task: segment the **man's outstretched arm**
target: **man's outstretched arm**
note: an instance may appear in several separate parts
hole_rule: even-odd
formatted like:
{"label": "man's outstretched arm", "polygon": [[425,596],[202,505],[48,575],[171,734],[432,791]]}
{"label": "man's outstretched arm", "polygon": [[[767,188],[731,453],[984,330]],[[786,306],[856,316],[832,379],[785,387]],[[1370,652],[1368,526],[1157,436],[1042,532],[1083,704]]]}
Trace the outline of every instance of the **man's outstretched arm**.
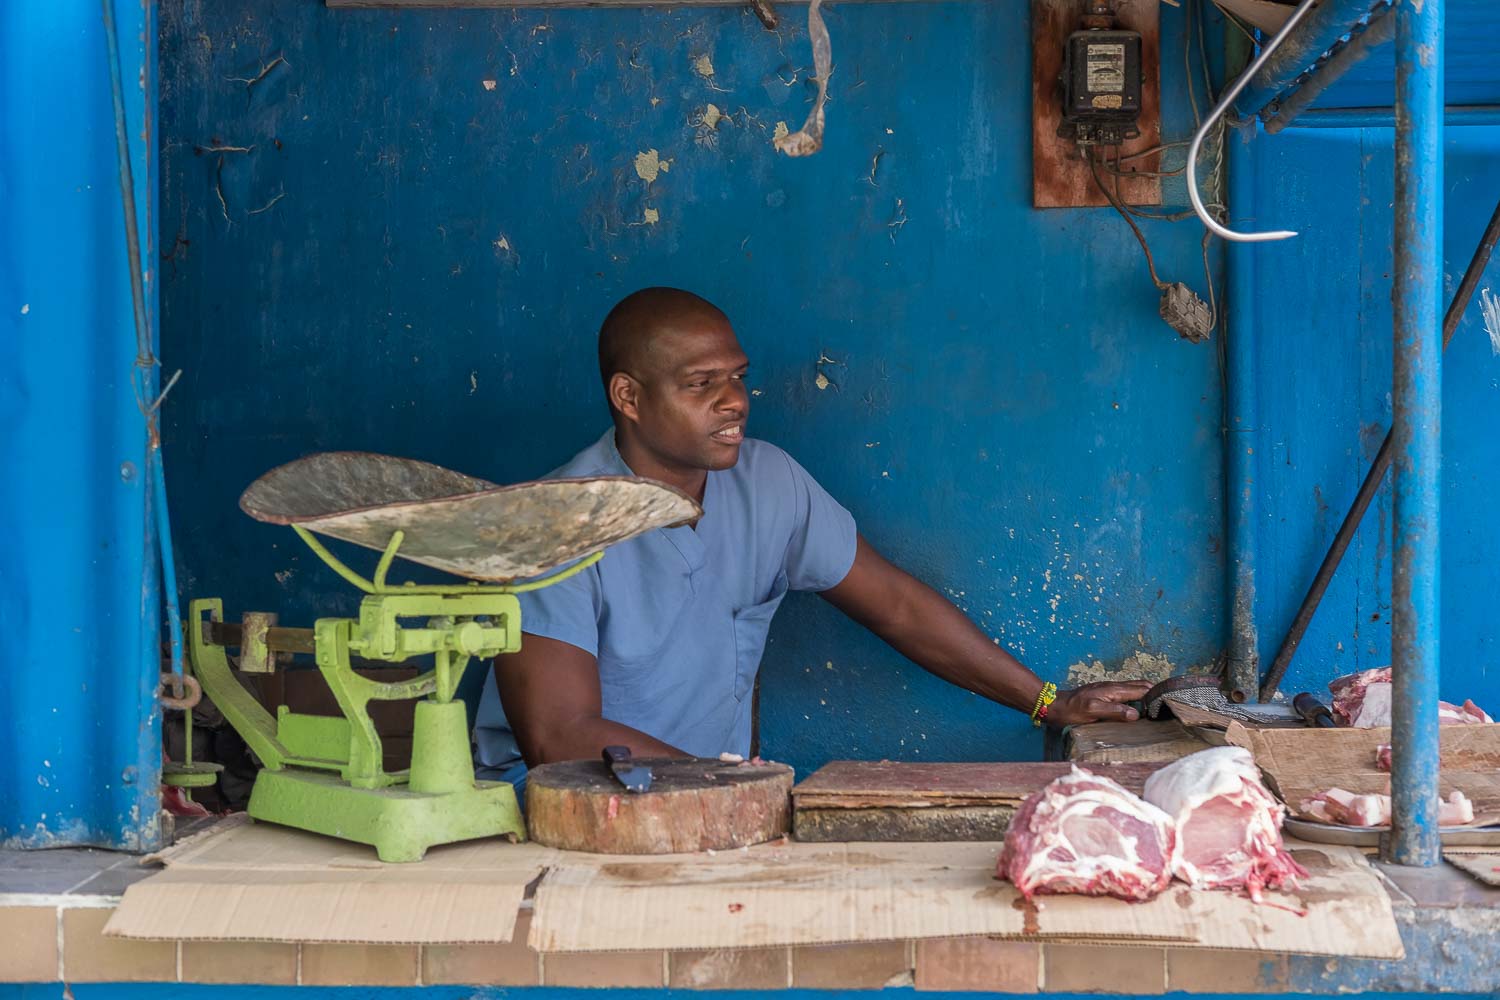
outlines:
{"label": "man's outstretched arm", "polygon": [[502,705],[528,767],[557,761],[599,758],[605,745],[624,745],[640,757],[686,757],[690,755],[633,728],[603,718],[597,659],[585,650],[560,640],[525,634],[520,652],[495,658],[495,676]]}
{"label": "man's outstretched arm", "polygon": [[[932,589],[887,561],[861,537],[858,541],[854,564],[842,582],[820,595],[924,669],[952,683],[1030,715],[1044,682],[977,628],[959,609]],[[1047,723],[1058,726],[1103,720],[1134,721],[1139,714],[1124,702],[1141,698],[1151,688],[1148,682],[1105,683],[1061,691],[1047,713]]]}

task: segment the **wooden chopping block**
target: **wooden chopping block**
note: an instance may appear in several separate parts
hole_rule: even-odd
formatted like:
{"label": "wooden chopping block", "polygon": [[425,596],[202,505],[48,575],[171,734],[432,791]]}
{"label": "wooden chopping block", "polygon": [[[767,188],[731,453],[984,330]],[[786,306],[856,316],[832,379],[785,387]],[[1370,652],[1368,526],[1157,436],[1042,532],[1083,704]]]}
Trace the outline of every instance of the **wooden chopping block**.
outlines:
{"label": "wooden chopping block", "polygon": [[714,760],[641,758],[634,763],[651,768],[653,779],[648,792],[627,792],[602,761],[576,761],[542,765],[528,772],[526,790],[526,816],[530,838],[540,844],[560,849],[607,854],[643,855],[727,850],[766,842],[786,835],[790,831],[792,768],[778,764],[734,764]]}

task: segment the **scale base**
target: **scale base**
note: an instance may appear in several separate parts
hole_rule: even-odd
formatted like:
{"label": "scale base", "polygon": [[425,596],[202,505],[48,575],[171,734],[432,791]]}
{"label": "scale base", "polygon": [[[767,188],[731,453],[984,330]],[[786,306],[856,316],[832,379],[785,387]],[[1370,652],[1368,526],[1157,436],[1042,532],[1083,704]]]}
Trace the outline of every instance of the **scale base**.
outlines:
{"label": "scale base", "polygon": [[247,812],[252,818],[373,846],[380,860],[392,863],[420,861],[431,846],[506,834],[514,843],[526,840],[526,829],[512,785],[507,782],[475,782],[472,788],[435,794],[413,792],[404,784],[381,789],[354,788],[335,774],[289,768],[279,771],[263,770],[256,779]]}

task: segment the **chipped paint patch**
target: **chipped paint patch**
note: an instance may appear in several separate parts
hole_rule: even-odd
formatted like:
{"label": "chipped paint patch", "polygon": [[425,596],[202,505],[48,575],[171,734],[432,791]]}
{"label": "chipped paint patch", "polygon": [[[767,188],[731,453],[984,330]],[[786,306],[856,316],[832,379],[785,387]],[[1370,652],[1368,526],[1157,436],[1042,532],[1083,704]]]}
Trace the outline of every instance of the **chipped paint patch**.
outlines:
{"label": "chipped paint patch", "polygon": [[694,71],[700,76],[706,79],[711,79],[715,74],[715,69],[709,55],[705,54],[695,59],[693,65]]}
{"label": "chipped paint patch", "polygon": [[482,81],[482,85],[486,91],[494,91],[497,85],[497,81],[493,79],[486,79]]}
{"label": "chipped paint patch", "polygon": [[1492,352],[1496,355],[1500,355],[1500,299],[1495,296],[1489,287],[1480,291],[1480,305],[1484,326],[1492,346]]}
{"label": "chipped paint patch", "polygon": [[637,154],[634,161],[634,168],[639,177],[649,184],[655,182],[661,173],[669,172],[672,161],[662,159],[658,151],[653,148]]}
{"label": "chipped paint patch", "polygon": [[1098,660],[1091,662],[1081,661],[1068,666],[1067,685],[1072,688],[1087,683],[1108,681],[1117,682],[1133,680],[1145,680],[1155,683],[1172,676],[1176,671],[1175,665],[1165,657],[1139,650],[1113,668]]}
{"label": "chipped paint patch", "polygon": [[815,378],[815,385],[820,391],[825,390],[830,386],[831,382],[824,373],[818,372]]}
{"label": "chipped paint patch", "polygon": [[703,126],[711,130],[716,130],[718,125],[725,117],[721,110],[715,104],[709,103],[705,108],[701,117],[701,122]]}
{"label": "chipped paint patch", "polygon": [[20,313],[23,315],[27,315],[30,311],[30,307],[29,303],[21,305]]}
{"label": "chipped paint patch", "polygon": [[660,215],[658,210],[653,208],[645,208],[643,214],[643,220],[645,225],[654,225],[658,223],[660,219]]}
{"label": "chipped paint patch", "polygon": [[786,137],[789,133],[788,124],[784,121],[777,121],[774,127],[773,134],[773,143]]}

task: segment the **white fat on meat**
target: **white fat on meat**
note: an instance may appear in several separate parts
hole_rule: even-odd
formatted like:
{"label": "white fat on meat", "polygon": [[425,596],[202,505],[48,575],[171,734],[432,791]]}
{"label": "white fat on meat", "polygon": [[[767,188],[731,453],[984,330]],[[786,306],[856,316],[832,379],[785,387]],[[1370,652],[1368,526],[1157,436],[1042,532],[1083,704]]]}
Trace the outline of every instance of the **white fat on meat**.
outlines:
{"label": "white fat on meat", "polygon": [[1012,882],[1028,900],[1037,893],[1107,895],[1129,900],[1148,900],[1170,884],[1176,860],[1177,840],[1172,818],[1113,781],[1075,767],[1069,774],[1059,777],[1025,800],[1011,823],[998,864],[998,875]]}
{"label": "white fat on meat", "polygon": [[1245,888],[1253,900],[1260,900],[1262,889],[1296,885],[1296,878],[1307,874],[1284,848],[1280,829],[1286,810],[1264,786],[1251,752],[1239,747],[1218,747],[1191,754],[1155,772],[1145,783],[1145,799],[1172,817],[1177,827],[1179,846],[1175,875],[1195,888]]}
{"label": "white fat on meat", "polygon": [[[1392,720],[1392,676],[1390,667],[1383,667],[1337,678],[1328,685],[1332,698],[1331,712],[1341,724],[1355,728],[1390,727]],[[1443,725],[1488,724],[1494,720],[1471,700],[1467,700],[1461,705],[1439,701],[1439,723]]]}
{"label": "white fat on meat", "polygon": [[[1382,827],[1391,825],[1391,796],[1384,794],[1358,794],[1339,788],[1332,788],[1315,795],[1301,804],[1300,808],[1303,813],[1316,821],[1338,825],[1366,827]],[[1439,822],[1440,826],[1464,826],[1474,823],[1473,803],[1457,789],[1446,798],[1440,800]]]}

